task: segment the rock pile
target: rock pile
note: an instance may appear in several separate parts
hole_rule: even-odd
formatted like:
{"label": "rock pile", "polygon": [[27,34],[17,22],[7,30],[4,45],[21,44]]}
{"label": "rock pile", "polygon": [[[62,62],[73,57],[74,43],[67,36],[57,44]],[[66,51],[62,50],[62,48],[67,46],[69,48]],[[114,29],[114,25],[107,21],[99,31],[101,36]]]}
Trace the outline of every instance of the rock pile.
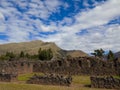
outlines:
{"label": "rock pile", "polygon": [[72,81],[72,77],[70,76],[65,76],[67,77],[60,75],[51,74],[43,76],[35,75],[28,80],[27,83],[30,84],[37,84],[50,85],[57,85],[70,86],[70,85]]}
{"label": "rock pile", "polygon": [[91,87],[96,88],[103,88],[116,89],[120,89],[120,79],[118,78],[113,78],[112,76],[104,77],[99,77],[95,76],[97,77],[93,76],[95,77],[91,77]]}

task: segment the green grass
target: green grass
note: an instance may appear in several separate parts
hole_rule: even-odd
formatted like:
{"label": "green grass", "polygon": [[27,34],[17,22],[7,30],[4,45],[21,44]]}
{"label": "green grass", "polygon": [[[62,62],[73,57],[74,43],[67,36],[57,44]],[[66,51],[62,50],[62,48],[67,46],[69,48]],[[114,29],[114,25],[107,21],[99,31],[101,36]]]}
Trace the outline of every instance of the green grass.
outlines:
{"label": "green grass", "polygon": [[108,90],[106,89],[99,89],[86,87],[74,86],[66,87],[68,86],[59,86],[45,85],[41,85],[27,84],[21,84],[7,83],[0,83],[0,90]]}
{"label": "green grass", "polygon": [[35,74],[39,75],[43,75],[43,73],[32,73],[28,74],[25,74],[19,75],[17,79],[19,80],[17,81],[25,81],[29,80],[29,78],[33,76]]}
{"label": "green grass", "polygon": [[77,76],[73,76],[73,83],[75,84],[79,84],[90,85],[90,76],[81,76],[75,75]]}
{"label": "green grass", "polygon": [[112,76],[115,78],[120,79],[120,76]]}

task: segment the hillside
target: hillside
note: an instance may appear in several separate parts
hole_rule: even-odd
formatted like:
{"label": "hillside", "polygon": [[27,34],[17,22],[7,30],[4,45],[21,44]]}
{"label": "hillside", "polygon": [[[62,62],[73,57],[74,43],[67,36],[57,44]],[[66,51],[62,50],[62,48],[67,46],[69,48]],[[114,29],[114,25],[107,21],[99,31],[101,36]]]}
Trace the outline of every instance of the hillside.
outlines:
{"label": "hillside", "polygon": [[116,58],[120,58],[120,51],[115,53],[114,54]]}
{"label": "hillside", "polygon": [[64,56],[69,55],[73,57],[86,56],[88,55],[82,51],[78,50],[69,51],[63,50],[56,45],[55,43],[51,42],[45,42],[38,40],[35,41],[27,42],[16,43],[2,44],[0,46],[0,55],[5,54],[7,52],[13,52],[17,54],[18,54],[22,51],[24,51],[26,53],[33,54],[37,54],[39,49],[39,48],[44,49],[46,49],[51,48],[53,52],[54,56],[54,58],[59,57],[66,57]]}

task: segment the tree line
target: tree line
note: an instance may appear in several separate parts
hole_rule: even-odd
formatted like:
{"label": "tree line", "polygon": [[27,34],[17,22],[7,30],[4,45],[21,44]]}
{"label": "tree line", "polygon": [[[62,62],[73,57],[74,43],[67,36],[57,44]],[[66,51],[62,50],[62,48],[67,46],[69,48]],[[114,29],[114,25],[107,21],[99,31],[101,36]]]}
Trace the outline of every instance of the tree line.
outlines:
{"label": "tree line", "polygon": [[20,58],[24,58],[38,60],[43,60],[41,61],[47,60],[51,60],[53,57],[53,53],[51,49],[52,48],[47,49],[43,49],[42,51],[41,47],[38,51],[38,53],[36,54],[30,55],[32,54],[26,53],[23,51],[22,51],[18,54],[13,53],[15,52],[5,52],[7,53],[0,56],[0,60],[15,60]]}
{"label": "tree line", "polygon": [[108,60],[114,60],[115,58],[114,54],[110,49],[109,51],[106,55],[105,52],[103,49],[96,49],[96,51],[95,49],[93,53],[91,53],[91,54],[96,57],[98,57],[102,59],[106,59],[105,58]]}

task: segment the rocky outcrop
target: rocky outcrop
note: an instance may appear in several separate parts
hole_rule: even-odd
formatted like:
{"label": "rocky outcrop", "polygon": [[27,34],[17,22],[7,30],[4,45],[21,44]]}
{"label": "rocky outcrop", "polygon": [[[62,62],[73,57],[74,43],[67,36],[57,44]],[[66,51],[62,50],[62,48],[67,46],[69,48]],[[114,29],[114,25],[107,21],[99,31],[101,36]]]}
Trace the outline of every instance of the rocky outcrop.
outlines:
{"label": "rocky outcrop", "polygon": [[119,79],[117,78],[113,78],[112,76],[104,77],[99,77],[95,76],[90,78],[91,80],[91,87],[96,88],[102,88],[115,89],[120,89],[120,77]]}
{"label": "rocky outcrop", "polygon": [[70,85],[72,81],[72,77],[70,76],[65,77],[61,75],[51,74],[43,76],[35,75],[28,80],[27,83],[30,84],[42,84],[45,85],[43,84],[48,85],[57,85],[70,86]]}

